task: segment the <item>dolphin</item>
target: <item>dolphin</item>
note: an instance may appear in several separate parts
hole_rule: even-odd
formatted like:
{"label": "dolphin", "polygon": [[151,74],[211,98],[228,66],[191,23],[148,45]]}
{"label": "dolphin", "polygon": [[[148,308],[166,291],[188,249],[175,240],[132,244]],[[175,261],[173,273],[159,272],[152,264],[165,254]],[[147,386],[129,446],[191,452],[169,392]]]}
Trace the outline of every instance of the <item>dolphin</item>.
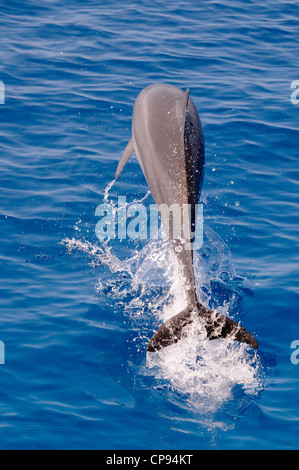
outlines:
{"label": "dolphin", "polygon": [[[184,91],[172,85],[166,84],[153,84],[142,90],[134,104],[132,124],[132,136],[122,155],[117,168],[115,179],[117,179],[133,152],[135,153],[160,214],[163,226],[166,230],[171,248],[177,259],[185,283],[187,306],[184,310],[166,321],[151,338],[146,351],[153,352],[175,343],[185,336],[187,327],[197,318],[205,329],[207,338],[211,340],[221,338],[231,338],[249,345],[255,349],[259,348],[258,343],[251,333],[231,319],[201,304],[197,298],[193,261],[193,245],[196,221],[196,209],[199,199],[203,182],[205,157],[204,152],[204,140],[200,119],[189,90]],[[185,207],[189,207],[189,223],[181,231],[176,229],[175,215],[161,209],[174,206],[179,208],[181,217]]]}

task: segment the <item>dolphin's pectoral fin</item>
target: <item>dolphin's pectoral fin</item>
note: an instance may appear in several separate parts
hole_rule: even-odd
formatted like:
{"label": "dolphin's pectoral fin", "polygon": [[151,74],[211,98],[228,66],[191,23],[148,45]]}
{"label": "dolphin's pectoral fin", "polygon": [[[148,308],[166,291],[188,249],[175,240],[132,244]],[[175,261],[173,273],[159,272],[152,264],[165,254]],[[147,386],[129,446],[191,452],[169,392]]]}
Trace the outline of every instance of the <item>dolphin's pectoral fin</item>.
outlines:
{"label": "dolphin's pectoral fin", "polygon": [[117,168],[116,173],[115,179],[117,180],[125,165],[134,151],[133,136],[128,143],[122,155]]}
{"label": "dolphin's pectoral fin", "polygon": [[199,305],[198,307],[189,307],[166,322],[161,326],[151,339],[147,347],[147,351],[154,352],[179,341],[184,334],[185,327],[191,324],[194,319],[194,315],[198,315],[199,322],[205,328],[207,338],[210,340],[221,338],[230,338],[247,344],[256,349],[258,348],[258,344],[254,337],[244,328],[229,318],[216,312]]}

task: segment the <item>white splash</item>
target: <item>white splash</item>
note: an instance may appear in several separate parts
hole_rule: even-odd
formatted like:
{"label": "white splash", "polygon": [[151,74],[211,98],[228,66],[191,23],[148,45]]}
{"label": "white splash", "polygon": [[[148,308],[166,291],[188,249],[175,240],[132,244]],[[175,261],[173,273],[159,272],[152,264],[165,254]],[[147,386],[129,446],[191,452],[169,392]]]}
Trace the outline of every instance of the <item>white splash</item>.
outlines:
{"label": "white splash", "polygon": [[[226,402],[231,399],[235,386],[241,387],[244,393],[254,395],[258,394],[262,387],[263,379],[258,354],[245,345],[236,342],[224,340],[207,341],[199,325],[194,323],[190,328],[187,338],[156,353],[146,353],[146,366],[141,369],[143,374],[152,376],[156,387],[162,387],[185,396],[185,401],[195,408],[205,409],[206,412],[215,412]],[[88,254],[93,266],[106,265],[116,278],[112,295],[119,301],[124,295],[124,312],[132,318],[140,322],[140,330],[139,337],[144,339],[143,345],[145,350],[146,344],[145,338],[149,339],[153,332],[147,328],[149,319],[144,313],[145,307],[149,305],[154,319],[162,323],[167,319],[183,310],[186,306],[184,287],[175,258],[170,249],[167,241],[159,239],[146,242],[141,250],[134,250],[129,258],[121,261],[108,241],[93,244],[88,241],[75,238],[67,238],[61,242],[71,251],[75,250]],[[235,275],[229,250],[223,241],[210,228],[204,228],[205,251],[195,253],[195,270],[198,294],[201,301],[208,306],[210,281],[224,272],[231,276]],[[118,273],[127,274],[125,289],[122,282],[117,283]],[[102,280],[96,286],[100,295],[105,295]],[[164,288],[154,296],[151,295],[151,289],[158,286]],[[106,188],[104,199],[108,202],[108,194],[113,182]],[[221,313],[226,314],[227,307],[222,306]],[[149,196],[148,192],[143,200]],[[145,324],[147,329],[143,330]]]}

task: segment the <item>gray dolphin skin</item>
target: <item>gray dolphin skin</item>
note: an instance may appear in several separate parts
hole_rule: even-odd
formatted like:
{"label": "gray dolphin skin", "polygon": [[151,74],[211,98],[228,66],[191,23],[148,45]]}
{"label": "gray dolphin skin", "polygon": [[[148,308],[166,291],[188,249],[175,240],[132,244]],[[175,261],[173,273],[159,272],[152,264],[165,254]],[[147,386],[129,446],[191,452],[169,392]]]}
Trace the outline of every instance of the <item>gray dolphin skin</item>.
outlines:
{"label": "gray dolphin skin", "polygon": [[[147,347],[147,351],[154,352],[175,343],[185,336],[186,327],[197,318],[205,329],[208,339],[231,338],[248,344],[257,350],[259,344],[248,331],[229,318],[202,305],[198,300],[195,284],[192,243],[194,238],[196,219],[196,207],[199,201],[204,175],[204,139],[199,115],[187,89],[185,92],[175,86],[166,84],[155,84],[147,87],[139,94],[134,105],[132,125],[132,136],[123,153],[116,171],[116,179],[118,178],[130,156],[135,153],[149,187],[155,203],[158,207],[163,226],[166,230],[171,248],[178,261],[185,284],[188,307],[164,323],[152,337]],[[185,207],[190,207],[187,227],[180,223],[178,230],[176,220],[182,221]],[[180,208],[178,213],[171,212],[170,208]]]}

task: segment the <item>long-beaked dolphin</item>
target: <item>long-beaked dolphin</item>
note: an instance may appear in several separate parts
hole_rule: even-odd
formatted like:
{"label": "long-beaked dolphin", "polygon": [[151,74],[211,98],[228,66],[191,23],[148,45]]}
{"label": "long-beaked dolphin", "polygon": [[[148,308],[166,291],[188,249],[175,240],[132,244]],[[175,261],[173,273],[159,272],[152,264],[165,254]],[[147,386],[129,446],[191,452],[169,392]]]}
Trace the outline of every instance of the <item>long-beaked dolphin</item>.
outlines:
{"label": "long-beaked dolphin", "polygon": [[[204,141],[200,118],[193,102],[189,95],[189,88],[184,92],[175,86],[166,84],[155,84],[147,87],[138,95],[134,106],[132,124],[132,136],[123,153],[118,165],[116,173],[117,180],[130,156],[135,152],[155,202],[158,207],[162,222],[167,231],[170,245],[177,259],[186,284],[186,294],[188,305],[185,309],[164,323],[152,337],[147,347],[147,351],[154,352],[166,346],[176,343],[184,334],[185,327],[193,322],[196,317],[205,328],[208,339],[231,338],[248,344],[254,348],[258,349],[258,344],[254,337],[245,329],[231,319],[217,312],[206,307],[199,302],[196,291],[193,263],[193,249],[184,249],[184,243],[193,243],[196,220],[196,207],[198,203],[203,182],[205,157],[204,152]],[[171,206],[177,204],[183,214],[183,208],[189,205],[191,209],[189,219],[189,233],[186,238],[186,230],[175,234],[174,221],[169,219],[169,213],[160,210],[161,205]]]}

